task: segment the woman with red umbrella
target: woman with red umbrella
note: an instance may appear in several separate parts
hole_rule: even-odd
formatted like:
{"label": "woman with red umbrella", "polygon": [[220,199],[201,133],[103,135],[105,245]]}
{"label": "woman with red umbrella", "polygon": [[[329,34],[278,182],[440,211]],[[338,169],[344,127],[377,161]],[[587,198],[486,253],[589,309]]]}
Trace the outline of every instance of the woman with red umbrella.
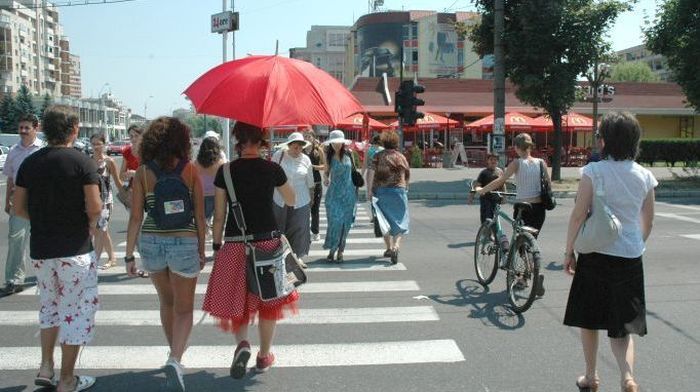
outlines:
{"label": "woman with red umbrella", "polygon": [[[285,309],[296,313],[296,303],[299,297],[296,291],[285,297],[263,302],[258,294],[249,291],[246,278],[246,246],[243,241],[242,234],[235,221],[233,212],[228,206],[229,197],[224,177],[224,170],[230,171],[235,192],[242,209],[248,231],[253,237],[254,247],[271,251],[279,245],[280,238],[273,210],[273,194],[276,189],[287,206],[295,206],[295,195],[284,171],[278,164],[260,157],[260,148],[267,145],[260,128],[239,121],[234,127],[234,136],[238,142],[236,148],[240,158],[222,167],[217,171],[214,183],[216,187],[213,235],[213,246],[215,262],[208,284],[203,309],[219,321],[219,327],[225,331],[234,333],[237,343],[230,371],[231,378],[239,379],[245,376],[247,363],[251,355],[251,349],[248,340],[248,325],[258,314],[259,322],[260,347],[255,367],[258,372],[265,372],[274,364],[275,357],[271,350],[272,341],[277,321],[283,318]],[[222,243],[225,234],[226,242]]]}

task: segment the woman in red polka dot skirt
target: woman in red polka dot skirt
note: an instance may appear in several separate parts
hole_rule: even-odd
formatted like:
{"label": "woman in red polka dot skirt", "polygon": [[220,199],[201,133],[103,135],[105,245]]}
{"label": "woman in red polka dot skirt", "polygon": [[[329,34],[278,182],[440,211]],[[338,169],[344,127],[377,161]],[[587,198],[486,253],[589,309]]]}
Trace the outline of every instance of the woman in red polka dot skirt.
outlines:
{"label": "woman in red polka dot skirt", "polygon": [[[296,291],[285,297],[270,301],[262,301],[258,295],[248,291],[246,276],[246,263],[245,246],[242,241],[229,240],[242,235],[228,206],[229,200],[223,173],[224,168],[230,170],[236,195],[241,205],[247,228],[246,235],[255,234],[254,246],[263,249],[271,249],[278,246],[280,240],[272,208],[274,188],[279,191],[287,205],[293,206],[295,202],[294,192],[279,164],[260,158],[260,149],[265,143],[263,130],[248,124],[237,122],[234,130],[240,159],[223,166],[217,172],[214,183],[216,187],[213,240],[215,262],[208,284],[203,309],[216,319],[221,329],[235,334],[237,345],[231,367],[231,376],[240,380],[246,373],[246,367],[251,355],[250,345],[248,341],[248,325],[253,323],[257,315],[259,321],[260,347],[256,362],[256,371],[261,372],[267,371],[275,361],[271,346],[277,321],[284,317],[285,312],[297,313],[296,303],[299,297]],[[221,244],[226,220],[225,234],[226,242]]]}

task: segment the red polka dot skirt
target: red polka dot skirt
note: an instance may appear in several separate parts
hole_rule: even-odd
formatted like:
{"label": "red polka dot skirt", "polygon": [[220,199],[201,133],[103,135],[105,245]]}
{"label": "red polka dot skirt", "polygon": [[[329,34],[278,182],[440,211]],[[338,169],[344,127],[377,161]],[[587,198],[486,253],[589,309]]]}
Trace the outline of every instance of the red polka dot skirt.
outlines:
{"label": "red polka dot skirt", "polygon": [[[279,320],[284,318],[286,312],[296,314],[297,310],[298,292],[294,291],[285,297],[269,301],[262,301],[258,295],[248,291],[246,275],[246,264],[245,245],[241,243],[225,243],[217,253],[216,258],[208,284],[203,306],[203,310],[207,312],[218,321],[219,327],[225,331],[235,333],[244,325],[254,322],[256,316],[264,320]],[[278,246],[280,239],[271,239],[271,240],[255,242],[255,246],[260,249],[271,250]]]}

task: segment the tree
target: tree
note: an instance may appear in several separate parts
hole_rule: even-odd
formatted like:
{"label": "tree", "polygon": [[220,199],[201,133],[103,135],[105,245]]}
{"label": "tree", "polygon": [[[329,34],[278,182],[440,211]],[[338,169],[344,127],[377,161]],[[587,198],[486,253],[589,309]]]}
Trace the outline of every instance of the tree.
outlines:
{"label": "tree", "polygon": [[43,120],[43,115],[48,107],[52,105],[52,100],[51,95],[50,97],[48,93],[46,93],[43,98],[42,106],[41,107],[40,111],[37,115],[39,118]]}
{"label": "tree", "polygon": [[[554,156],[552,164],[552,179],[560,180],[562,134],[561,118],[575,102],[578,77],[586,72],[605,48],[604,35],[619,13],[630,8],[629,2],[614,0],[507,0],[505,10],[506,25],[504,34],[506,75],[516,87],[516,96],[522,101],[546,111],[554,122]],[[492,0],[475,0],[478,8],[482,11],[482,21],[468,33],[476,51],[481,56],[493,53],[493,26],[494,12]]]}
{"label": "tree", "polygon": [[15,109],[18,116],[28,113],[35,113],[35,109],[31,95],[26,85],[22,85],[19,90],[15,99]]}
{"label": "tree", "polygon": [[700,62],[696,59],[700,49],[700,3],[696,0],[667,0],[659,6],[656,17],[651,26],[644,30],[647,48],[653,52],[665,56],[668,62],[669,67],[673,72],[673,78],[682,88],[690,105],[700,112]]}
{"label": "tree", "polygon": [[647,63],[640,61],[633,62],[621,62],[613,65],[609,79],[610,81],[615,82],[658,82],[659,78],[657,74],[655,74]]}
{"label": "tree", "polygon": [[16,123],[16,119],[15,104],[14,99],[11,93],[6,93],[0,103],[0,125],[2,132],[7,133],[18,133],[17,127],[11,126]]}
{"label": "tree", "polygon": [[193,137],[202,137],[206,131],[214,131],[220,134],[222,133],[222,127],[220,122],[215,117],[209,116],[199,115],[190,116],[186,121],[191,128]]}

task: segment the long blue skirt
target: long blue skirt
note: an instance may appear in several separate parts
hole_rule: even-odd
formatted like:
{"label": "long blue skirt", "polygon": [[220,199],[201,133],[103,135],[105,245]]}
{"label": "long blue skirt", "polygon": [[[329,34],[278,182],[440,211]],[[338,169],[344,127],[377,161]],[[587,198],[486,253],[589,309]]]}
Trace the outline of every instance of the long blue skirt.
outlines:
{"label": "long blue skirt", "polygon": [[393,236],[401,234],[408,234],[410,221],[408,209],[408,205],[407,192],[405,188],[397,187],[380,187],[374,190],[374,195],[378,199],[377,204],[390,226],[389,233]]}

